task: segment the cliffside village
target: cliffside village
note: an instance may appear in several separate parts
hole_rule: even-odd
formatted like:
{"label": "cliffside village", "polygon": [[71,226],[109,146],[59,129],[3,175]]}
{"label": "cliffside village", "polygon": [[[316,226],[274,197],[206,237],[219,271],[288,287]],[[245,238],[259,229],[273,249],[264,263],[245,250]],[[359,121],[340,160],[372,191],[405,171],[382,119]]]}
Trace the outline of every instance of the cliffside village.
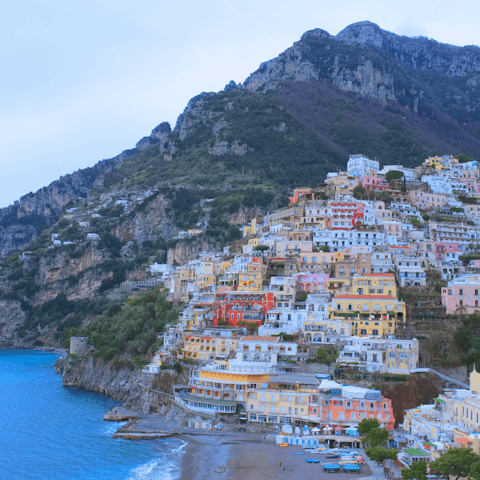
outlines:
{"label": "cliffside village", "polygon": [[[279,432],[298,434],[283,436],[281,441],[314,444],[318,443],[311,431],[331,434],[337,445],[358,441],[357,423],[366,418],[377,418],[383,427],[393,432],[395,423],[391,400],[382,396],[379,390],[342,384],[330,378],[334,370],[364,374],[409,375],[419,371],[419,341],[404,334],[407,321],[406,302],[399,296],[399,287],[426,287],[428,272],[436,271],[448,285],[441,289],[441,300],[447,314],[469,314],[480,311],[480,260],[475,259],[464,265],[459,256],[476,252],[480,233],[480,182],[477,161],[463,163],[451,156],[427,158],[420,167],[413,169],[391,164],[380,169],[379,162],[360,155],[351,155],[345,172],[330,172],[321,188],[295,188],[288,207],[256,218],[243,228],[242,254],[232,255],[228,246],[222,254],[204,253],[182,265],[155,264],[148,267],[153,279],[144,282],[164,284],[172,301],[185,303],[177,325],[172,325],[160,336],[165,342],[143,373],[149,378],[159,373],[163,362],[181,361],[199,366],[187,385],[175,386],[175,401],[185,409],[202,414],[231,415],[243,423],[277,424]],[[480,373],[472,372],[470,389],[447,389],[434,402],[405,412],[404,428],[392,433],[395,447],[403,449],[399,459],[408,467],[413,461],[435,459],[448,448],[474,445],[473,433],[480,430]],[[385,192],[386,202],[372,192]],[[321,362],[311,362],[312,355]]]}

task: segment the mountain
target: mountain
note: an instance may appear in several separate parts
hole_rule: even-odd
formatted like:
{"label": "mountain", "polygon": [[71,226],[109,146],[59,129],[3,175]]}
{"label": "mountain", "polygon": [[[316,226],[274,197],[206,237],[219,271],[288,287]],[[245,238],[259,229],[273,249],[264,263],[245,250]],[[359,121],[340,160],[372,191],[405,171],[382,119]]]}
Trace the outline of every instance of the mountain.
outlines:
{"label": "mountain", "polygon": [[[392,34],[367,21],[351,25],[334,37],[320,28],[306,32],[291,48],[263,64],[239,86],[232,81],[220,92],[202,93],[191,99],[173,128],[164,121],[130,150],[64,177],[37,192],[23,196],[18,203],[0,211],[0,300],[16,302],[26,318],[27,329],[41,329],[56,322],[56,338],[61,338],[65,329],[80,323],[82,312],[102,311],[107,293],[127,278],[140,278],[144,271],[142,264],[149,261],[182,261],[195,251],[224,245],[239,238],[238,226],[257,214],[285,205],[291,187],[315,185],[324,181],[326,173],[345,166],[350,153],[360,153],[379,158],[382,164],[417,165],[430,155],[464,153],[475,158],[480,157],[480,50],[477,46],[456,47],[425,38],[410,38]],[[174,238],[182,230],[202,227],[205,233],[180,244]],[[52,249],[52,234],[67,244]],[[101,242],[91,242],[86,235],[89,231],[100,235]],[[88,231],[78,225],[81,220],[89,222]],[[23,318],[20,310],[13,317]]]}

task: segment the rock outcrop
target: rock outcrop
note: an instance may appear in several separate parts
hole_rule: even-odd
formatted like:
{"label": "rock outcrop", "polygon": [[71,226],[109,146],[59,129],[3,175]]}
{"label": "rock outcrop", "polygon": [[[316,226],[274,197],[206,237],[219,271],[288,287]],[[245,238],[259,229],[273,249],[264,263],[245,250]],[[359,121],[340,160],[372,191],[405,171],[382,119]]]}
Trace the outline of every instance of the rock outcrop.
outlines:
{"label": "rock outcrop", "polygon": [[23,326],[26,319],[26,314],[21,308],[21,303],[17,301],[0,301],[0,348],[23,346],[21,338],[17,336],[16,331]]}

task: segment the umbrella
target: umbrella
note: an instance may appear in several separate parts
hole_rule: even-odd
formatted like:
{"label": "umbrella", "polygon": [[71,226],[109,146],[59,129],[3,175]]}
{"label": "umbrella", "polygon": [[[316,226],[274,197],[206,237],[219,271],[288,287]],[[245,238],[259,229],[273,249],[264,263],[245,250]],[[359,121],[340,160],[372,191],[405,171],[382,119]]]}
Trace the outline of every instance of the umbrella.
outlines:
{"label": "umbrella", "polygon": [[312,432],[316,433],[320,431],[321,430],[317,427],[314,427],[312,430]]}

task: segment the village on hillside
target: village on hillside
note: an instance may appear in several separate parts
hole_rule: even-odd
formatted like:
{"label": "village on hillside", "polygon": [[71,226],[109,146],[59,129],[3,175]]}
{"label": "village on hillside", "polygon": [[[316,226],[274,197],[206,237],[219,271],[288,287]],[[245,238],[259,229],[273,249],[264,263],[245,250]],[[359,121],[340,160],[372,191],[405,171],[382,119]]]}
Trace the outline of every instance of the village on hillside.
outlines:
{"label": "village on hillside", "polygon": [[[229,245],[222,254],[205,252],[182,264],[149,264],[149,280],[128,282],[133,289],[163,284],[169,301],[184,303],[178,322],[158,334],[164,345],[143,370],[146,379],[153,379],[165,365],[177,362],[194,366],[188,385],[174,385],[175,402],[184,409],[210,418],[270,426],[278,432],[277,442],[298,445],[361,446],[357,425],[364,419],[376,419],[390,434],[390,445],[400,450],[397,458],[406,468],[419,460],[434,460],[453,447],[475,447],[480,454],[475,434],[480,428],[480,374],[473,370],[469,385],[456,380],[430,403],[403,412],[403,423],[397,423],[390,398],[370,387],[376,378],[401,378],[431,370],[421,360],[419,341],[408,328],[407,305],[400,292],[421,292],[435,278],[444,282],[433,294],[445,315],[468,315],[480,311],[480,255],[477,250],[480,237],[480,182],[477,162],[448,156],[427,158],[419,168],[411,169],[389,164],[380,169],[379,162],[360,155],[351,155],[345,171],[331,172],[318,188],[296,188],[287,207],[253,219],[243,227],[243,239],[237,243],[235,252]],[[204,428],[214,428],[215,419]],[[425,296],[418,295],[419,307]]]}

